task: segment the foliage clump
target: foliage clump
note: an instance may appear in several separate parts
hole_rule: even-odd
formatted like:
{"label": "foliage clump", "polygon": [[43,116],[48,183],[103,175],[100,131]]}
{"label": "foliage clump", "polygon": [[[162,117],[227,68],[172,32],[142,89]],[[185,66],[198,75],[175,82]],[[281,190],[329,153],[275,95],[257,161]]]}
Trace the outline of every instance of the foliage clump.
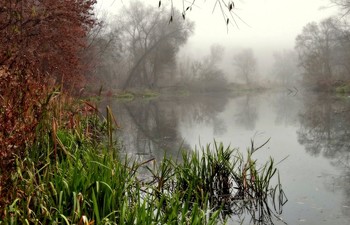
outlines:
{"label": "foliage clump", "polygon": [[48,0],[44,1],[31,0],[27,1],[22,0],[14,1],[0,0],[0,122],[0,155],[2,162],[1,169],[6,170],[13,163],[14,155],[23,155],[27,146],[31,145],[38,136],[38,127],[50,108],[50,102],[54,97],[54,88],[58,83],[62,87],[74,89],[83,83],[82,76],[86,67],[84,63],[84,51],[87,45],[88,33],[92,27],[96,25],[96,21],[92,11],[95,0],[59,1]]}

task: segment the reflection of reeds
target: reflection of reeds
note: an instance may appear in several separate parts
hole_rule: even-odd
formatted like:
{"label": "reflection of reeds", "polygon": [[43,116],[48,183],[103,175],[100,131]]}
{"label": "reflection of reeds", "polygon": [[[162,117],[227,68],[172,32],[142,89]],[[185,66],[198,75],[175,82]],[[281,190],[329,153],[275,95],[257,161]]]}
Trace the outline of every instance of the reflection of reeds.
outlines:
{"label": "reflection of reeds", "polygon": [[[112,134],[116,121],[108,107],[106,119],[99,119],[95,113],[84,115],[83,110],[65,119],[47,119],[46,123],[50,128],[51,132],[41,133],[26,157],[17,157],[15,165],[16,169],[11,173],[13,190],[7,190],[13,198],[2,210],[2,221],[6,224],[191,224],[214,224],[222,222],[228,215],[248,213],[257,221],[266,221],[271,214],[264,214],[267,218],[261,219],[261,212],[270,212],[268,197],[270,193],[277,197],[283,193],[280,183],[274,189],[270,187],[270,180],[276,172],[272,159],[259,168],[256,161],[251,158],[254,151],[250,151],[246,160],[238,150],[215,143],[192,153],[183,150],[181,164],[165,157],[160,163],[153,159],[140,163],[133,162],[129,158],[121,159],[115,148]],[[139,175],[140,168],[148,167],[149,176],[142,180]],[[95,107],[85,102],[85,105],[96,113]],[[107,135],[107,140],[99,137],[103,134]],[[67,125],[63,126],[63,121],[70,121]],[[58,113],[54,110],[49,113]],[[260,217],[254,215],[258,212]],[[153,167],[148,165],[153,163]]]}

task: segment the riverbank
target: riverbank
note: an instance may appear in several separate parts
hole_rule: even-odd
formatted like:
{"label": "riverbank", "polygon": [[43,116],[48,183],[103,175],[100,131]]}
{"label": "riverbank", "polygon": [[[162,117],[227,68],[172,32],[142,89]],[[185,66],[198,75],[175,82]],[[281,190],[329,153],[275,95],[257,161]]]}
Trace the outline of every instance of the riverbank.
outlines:
{"label": "riverbank", "polygon": [[100,90],[97,95],[99,99],[101,97],[114,98],[125,101],[130,101],[141,98],[146,99],[152,99],[160,97],[179,97],[200,96],[209,95],[234,96],[249,93],[260,93],[269,90],[269,88],[257,85],[250,85],[231,83],[221,89],[213,90],[205,90],[201,91],[188,89],[188,88],[180,86],[175,86],[165,87],[154,89],[141,89],[119,90],[118,89],[112,90]]}
{"label": "riverbank", "polygon": [[[114,137],[114,131],[118,126],[109,108],[106,115],[99,114],[93,103],[80,102],[79,111],[75,107],[74,114],[66,113],[67,117],[59,117],[56,111],[50,111],[48,117],[40,123],[46,132],[40,132],[41,127],[39,125],[36,139],[22,156],[15,156],[10,171],[1,170],[1,220],[3,224],[131,224],[170,224],[212,224],[221,223],[227,219],[233,209],[245,211],[253,217],[257,211],[268,213],[269,209],[267,203],[272,196],[273,200],[285,197],[279,182],[273,186],[270,182],[277,172],[272,159],[259,166],[252,156],[257,148],[251,147],[246,158],[237,150],[218,143],[204,147],[198,151],[183,151],[180,164],[177,159],[165,158],[159,162],[154,159],[141,162],[137,162],[128,157],[123,157],[119,154],[118,139]],[[63,108],[69,108],[61,102],[55,102]],[[141,175],[141,170],[147,170],[147,176]]]}

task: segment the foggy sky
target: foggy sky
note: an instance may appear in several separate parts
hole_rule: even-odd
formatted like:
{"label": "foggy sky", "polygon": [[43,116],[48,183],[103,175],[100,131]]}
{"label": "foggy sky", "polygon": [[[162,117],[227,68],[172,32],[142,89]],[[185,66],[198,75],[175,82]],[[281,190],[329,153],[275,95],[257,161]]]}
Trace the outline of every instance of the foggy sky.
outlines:
{"label": "foggy sky", "polygon": [[[303,26],[307,23],[313,21],[318,21],[335,13],[335,8],[330,7],[329,0],[254,0],[236,1],[236,10],[234,11],[247,25],[234,16],[239,28],[230,26],[228,31],[220,12],[217,8],[214,14],[211,13],[215,0],[207,1],[201,4],[201,9],[195,7],[189,17],[196,21],[196,34],[191,39],[204,43],[216,40],[237,45],[256,45],[259,43],[271,44],[279,46],[293,47],[295,36],[301,32]],[[198,4],[202,2],[198,0]]]}
{"label": "foggy sky", "polygon": [[[285,49],[293,49],[295,38],[302,30],[302,29],[308,22],[319,21],[336,13],[336,8],[331,6],[329,0],[235,0],[235,6],[234,13],[238,15],[243,21],[236,16],[234,18],[239,27],[234,24],[227,27],[221,12],[218,7],[212,12],[216,0],[196,0],[196,6],[187,14],[187,18],[195,22],[195,32],[189,39],[188,43],[182,48],[182,54],[196,57],[208,54],[210,45],[217,43],[223,45],[226,49],[226,60],[232,59],[231,54],[241,48],[252,48],[258,60],[258,67],[263,73],[268,73],[268,69],[272,63],[272,58],[273,52]],[[101,9],[107,11],[112,14],[116,12],[123,4],[127,4],[130,0],[98,0],[97,10]],[[147,0],[146,2],[158,7],[158,0]],[[181,10],[182,0],[173,0],[179,4]],[[171,1],[169,0],[162,0],[163,4]],[[226,71],[230,71],[230,66],[227,66]]]}

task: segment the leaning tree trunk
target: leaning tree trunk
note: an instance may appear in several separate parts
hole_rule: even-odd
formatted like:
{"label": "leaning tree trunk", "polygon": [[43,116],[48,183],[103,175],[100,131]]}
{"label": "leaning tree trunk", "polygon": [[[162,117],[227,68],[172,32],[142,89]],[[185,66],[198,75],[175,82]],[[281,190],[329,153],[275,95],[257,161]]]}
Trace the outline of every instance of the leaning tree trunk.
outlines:
{"label": "leaning tree trunk", "polygon": [[136,63],[133,67],[129,73],[126,81],[123,86],[123,90],[124,90],[128,87],[129,87],[131,81],[133,77],[135,77],[137,69],[150,53],[164,41],[168,38],[169,38],[173,35],[181,30],[182,29],[179,29],[169,33],[162,37],[157,41],[148,49],[146,50],[142,56],[138,59]]}

